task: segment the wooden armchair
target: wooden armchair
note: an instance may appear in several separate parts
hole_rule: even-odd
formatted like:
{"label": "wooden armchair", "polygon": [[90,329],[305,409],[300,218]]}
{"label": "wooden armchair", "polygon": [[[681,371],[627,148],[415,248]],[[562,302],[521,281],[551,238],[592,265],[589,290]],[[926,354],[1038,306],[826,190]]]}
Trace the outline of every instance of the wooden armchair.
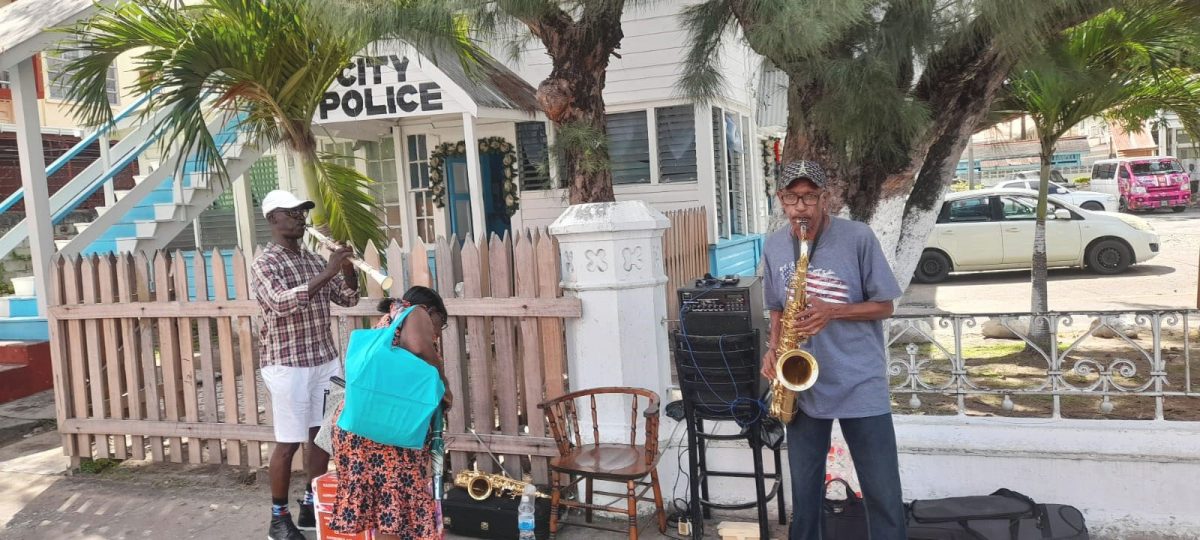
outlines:
{"label": "wooden armchair", "polygon": [[[605,387],[573,392],[539,404],[548,417],[550,429],[558,447],[559,456],[549,461],[552,474],[550,533],[552,540],[558,531],[559,506],[585,510],[585,522],[578,525],[617,532],[623,531],[593,524],[592,515],[595,510],[626,514],[628,518],[628,532],[630,540],[638,539],[637,501],[654,502],[659,532],[666,532],[666,520],[657,471],[658,449],[659,396],[651,391],[637,388]],[[607,400],[633,400],[630,412],[630,430],[628,442],[602,442],[597,414],[597,397]],[[591,439],[586,443],[581,435],[578,410],[580,401],[591,408]],[[626,484],[625,494],[593,490],[593,480],[617,482]],[[593,504],[593,494],[619,497],[625,500],[625,507]],[[584,482],[583,501],[562,498],[562,492],[577,487],[580,481]],[[644,422],[644,434],[640,445],[638,439],[638,426]],[[562,475],[568,475],[572,478],[567,485],[560,485]],[[640,413],[644,421],[639,423],[639,405],[643,401],[646,407]],[[646,496],[648,490],[653,490],[653,499]],[[650,482],[643,480],[649,475]]]}

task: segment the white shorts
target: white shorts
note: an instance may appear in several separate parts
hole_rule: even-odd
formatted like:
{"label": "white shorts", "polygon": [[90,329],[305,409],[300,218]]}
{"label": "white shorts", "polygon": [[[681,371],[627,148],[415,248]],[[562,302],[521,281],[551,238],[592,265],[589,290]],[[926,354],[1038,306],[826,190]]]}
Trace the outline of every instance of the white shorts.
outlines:
{"label": "white shorts", "polygon": [[270,395],[273,416],[275,440],[280,443],[299,443],[308,441],[310,428],[319,427],[322,423],[324,416],[325,391],[330,387],[330,377],[341,375],[340,363],[336,360],[314,367],[295,367],[276,365],[261,368],[262,379]]}

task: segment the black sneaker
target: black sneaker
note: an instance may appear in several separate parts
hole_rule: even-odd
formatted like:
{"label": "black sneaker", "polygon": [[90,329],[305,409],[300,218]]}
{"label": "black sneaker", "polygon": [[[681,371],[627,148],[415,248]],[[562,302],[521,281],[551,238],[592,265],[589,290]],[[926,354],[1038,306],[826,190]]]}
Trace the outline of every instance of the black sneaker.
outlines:
{"label": "black sneaker", "polygon": [[297,501],[299,504],[299,511],[296,523],[297,528],[301,530],[316,530],[316,519],[313,504],[305,504],[302,499]]}
{"label": "black sneaker", "polygon": [[307,540],[305,536],[296,526],[293,522],[290,514],[284,514],[272,516],[268,534],[268,540]]}

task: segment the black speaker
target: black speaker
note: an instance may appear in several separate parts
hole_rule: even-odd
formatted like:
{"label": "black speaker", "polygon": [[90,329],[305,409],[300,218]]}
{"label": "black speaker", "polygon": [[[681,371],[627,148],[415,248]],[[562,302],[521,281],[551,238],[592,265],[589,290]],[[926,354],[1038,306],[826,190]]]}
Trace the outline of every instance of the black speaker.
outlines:
{"label": "black speaker", "polygon": [[766,313],[763,306],[762,278],[751,276],[738,278],[714,279],[697,279],[695,286],[679,288],[677,292],[680,309],[680,332],[689,336],[718,336],[732,334],[746,334],[758,329],[760,338],[766,339],[767,333]]}

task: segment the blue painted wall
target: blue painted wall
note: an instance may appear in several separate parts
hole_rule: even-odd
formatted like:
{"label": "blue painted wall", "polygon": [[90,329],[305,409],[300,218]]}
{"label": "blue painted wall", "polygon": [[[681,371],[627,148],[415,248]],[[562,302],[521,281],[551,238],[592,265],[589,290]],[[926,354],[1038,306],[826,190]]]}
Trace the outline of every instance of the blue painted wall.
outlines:
{"label": "blue painted wall", "polygon": [[717,244],[709,246],[710,271],[717,277],[728,275],[750,276],[755,274],[762,256],[764,235],[757,234],[755,235],[736,235],[731,238],[721,239]]}

